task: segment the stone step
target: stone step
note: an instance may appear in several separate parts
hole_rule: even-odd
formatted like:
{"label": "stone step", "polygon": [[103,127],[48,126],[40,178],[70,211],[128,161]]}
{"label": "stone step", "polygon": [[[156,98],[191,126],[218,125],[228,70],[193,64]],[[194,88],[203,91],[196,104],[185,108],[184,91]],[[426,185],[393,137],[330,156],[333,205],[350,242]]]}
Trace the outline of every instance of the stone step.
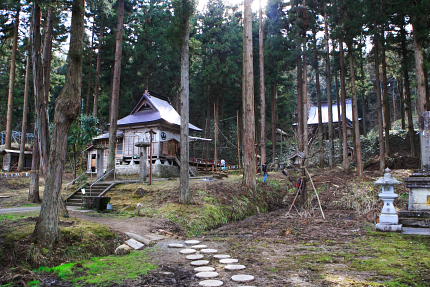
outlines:
{"label": "stone step", "polygon": [[66,202],[66,205],[69,206],[82,206],[82,203],[72,202]]}
{"label": "stone step", "polygon": [[420,228],[408,227],[404,227],[402,228],[402,232],[403,234],[412,235],[425,235],[430,236],[430,228]]}
{"label": "stone step", "polygon": [[401,210],[403,211],[399,211],[398,216],[399,214],[399,218],[429,218],[430,220],[430,211],[417,211]]}
{"label": "stone step", "polygon": [[76,198],[70,198],[66,201],[69,202],[82,202],[82,199]]}
{"label": "stone step", "polygon": [[430,219],[428,218],[400,218],[399,221],[399,223],[403,225],[405,227],[417,227],[430,228]]}

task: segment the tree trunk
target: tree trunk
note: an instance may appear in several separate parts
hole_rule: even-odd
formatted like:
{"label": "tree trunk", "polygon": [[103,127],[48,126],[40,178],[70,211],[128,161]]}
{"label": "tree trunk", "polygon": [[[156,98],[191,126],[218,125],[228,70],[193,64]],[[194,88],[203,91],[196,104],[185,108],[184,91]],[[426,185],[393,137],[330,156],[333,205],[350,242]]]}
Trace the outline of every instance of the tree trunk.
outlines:
{"label": "tree trunk", "polygon": [[39,151],[37,135],[37,131],[35,129],[34,137],[35,135],[34,142],[32,152],[32,163],[30,177],[30,183],[29,188],[28,201],[32,202],[33,203],[39,203],[40,201],[39,188],[39,174],[40,162]]}
{"label": "tree trunk", "polygon": [[214,120],[214,170],[217,171],[218,157],[218,147],[219,127],[219,121],[218,102],[218,98],[216,98],[214,102],[213,116]]}
{"label": "tree trunk", "polygon": [[417,110],[419,118],[423,117],[422,116],[423,112],[427,110],[426,103],[426,88],[424,70],[424,56],[423,47],[421,41],[419,41],[416,30],[414,30],[414,45],[415,65],[417,81],[417,90],[418,94],[417,105]]}
{"label": "tree trunk", "polygon": [[252,13],[251,6],[252,0],[244,0],[244,31],[243,35],[244,39],[244,47],[243,72],[244,76],[243,97],[243,121],[244,125],[243,140],[243,144],[244,148],[243,153],[244,161],[243,159],[244,173],[244,184],[250,191],[255,192],[256,188],[256,167],[255,144],[255,125],[254,102],[254,82],[253,65],[252,20]]}
{"label": "tree trunk", "polygon": [[24,85],[24,92],[23,99],[24,97],[23,106],[23,112],[22,121],[21,134],[20,151],[17,170],[22,171],[24,167],[25,155],[25,150],[26,138],[28,119],[28,101],[29,91],[30,81],[29,83],[30,77],[30,49],[28,49],[28,54],[26,60],[26,67]]}
{"label": "tree trunk", "polygon": [[334,164],[333,160],[334,156],[334,141],[333,136],[334,138],[333,125],[333,115],[332,102],[333,104],[332,95],[332,81],[330,62],[329,38],[328,23],[328,19],[327,14],[325,8],[324,13],[325,24],[324,27],[325,34],[326,58],[326,77],[327,89],[328,111],[328,122],[329,144],[329,164],[330,168],[333,168]]}
{"label": "tree trunk", "polygon": [[[180,162],[181,160],[180,175],[180,203],[190,203],[192,199],[192,194],[189,188],[189,50],[190,28],[190,17],[186,17],[184,20],[184,27],[181,50],[181,92],[180,97],[181,101],[180,105],[181,123],[180,143],[181,147],[180,153],[181,155]],[[219,112],[217,108],[215,112]]]}
{"label": "tree trunk", "polygon": [[357,166],[357,174],[360,178],[363,174],[363,170],[362,151],[360,137],[360,129],[358,115],[358,108],[357,91],[356,87],[355,68],[355,64],[353,50],[353,45],[351,41],[348,46],[349,53],[350,53],[349,57],[350,71],[351,89],[353,105],[352,106],[354,127],[355,139],[355,151]]}
{"label": "tree trunk", "polygon": [[118,13],[118,19],[116,35],[115,48],[115,59],[113,75],[112,93],[110,111],[110,117],[109,140],[109,154],[107,168],[107,172],[115,168],[115,159],[117,136],[117,129],[118,109],[119,103],[120,83],[121,71],[122,49],[122,42],[124,26],[124,0],[119,0]]}
{"label": "tree trunk", "polygon": [[400,107],[401,123],[401,127],[404,131],[406,129],[405,112],[405,104],[403,88],[403,84],[402,77],[400,77],[400,79],[398,81],[398,89],[400,101]]}
{"label": "tree trunk", "polygon": [[35,130],[37,133],[38,144],[40,164],[40,169],[42,174],[46,174],[48,155],[48,148],[49,134],[47,118],[47,108],[45,98],[45,84],[44,67],[41,55],[41,37],[40,33],[41,19],[41,10],[39,4],[41,0],[35,0],[33,9],[31,41],[32,45],[32,58],[33,76],[35,111]]}
{"label": "tree trunk", "polygon": [[380,41],[381,45],[381,59],[382,67],[383,101],[383,105],[384,125],[384,129],[385,133],[384,137],[385,141],[385,152],[387,158],[390,154],[389,138],[389,134],[391,127],[391,121],[389,101],[388,90],[387,77],[386,66],[385,43],[385,39],[386,38],[382,37],[382,41]]}
{"label": "tree trunk", "polygon": [[272,139],[272,162],[275,163],[276,153],[276,137],[277,117],[277,108],[276,110],[277,104],[277,88],[275,84],[273,84],[272,87],[272,94],[271,113],[271,119]]}
{"label": "tree trunk", "polygon": [[379,41],[378,36],[375,36],[374,43],[374,54],[375,62],[374,60],[375,67],[374,65],[375,75],[375,86],[377,101],[377,106],[376,110],[377,110],[378,121],[379,143],[379,152],[380,172],[383,172],[385,168],[385,143],[384,139],[383,116],[382,112],[381,91],[381,85],[379,68],[380,64],[379,57]]}
{"label": "tree trunk", "polygon": [[94,95],[93,102],[93,114],[92,112],[93,117],[97,118],[98,116],[98,101],[100,94],[100,83],[101,63],[101,55],[102,41],[104,34],[103,28],[102,26],[99,37],[98,50],[96,62],[96,74]]}
{"label": "tree trunk", "polygon": [[6,124],[6,130],[5,149],[10,149],[11,147],[12,126],[13,114],[13,100],[14,100],[13,96],[16,74],[16,56],[18,47],[19,29],[19,25],[20,7],[18,7],[15,18],[14,33],[13,44],[11,53],[10,68],[9,76],[8,95],[7,113]]}
{"label": "tree trunk", "polygon": [[408,120],[408,131],[411,153],[412,157],[418,157],[417,152],[415,148],[415,134],[413,120],[413,114],[411,98],[410,82],[409,78],[408,67],[408,54],[406,42],[406,37],[405,24],[403,23],[400,28],[401,28],[400,32],[401,38],[401,50],[402,56],[401,65],[404,85],[403,83],[404,88],[405,108],[406,116]]}
{"label": "tree trunk", "polygon": [[324,145],[322,117],[321,91],[320,84],[320,74],[319,67],[318,50],[316,36],[316,32],[314,29],[313,33],[314,37],[313,39],[314,45],[314,60],[315,80],[316,90],[318,110],[318,127],[319,149],[319,166],[322,167],[324,166]]}
{"label": "tree trunk", "polygon": [[58,217],[61,207],[59,203],[61,199],[60,195],[61,189],[63,172],[67,151],[67,139],[69,130],[72,123],[79,114],[80,108],[82,77],[83,41],[84,29],[84,0],[74,0],[72,6],[72,13],[70,43],[68,58],[69,65],[65,84],[56,102],[54,118],[54,126],[45,185],[44,198],[41,208],[40,215],[36,224],[35,233],[38,242],[45,246],[52,246],[57,240],[59,236],[59,232]]}
{"label": "tree trunk", "polygon": [[343,41],[339,41],[340,52],[339,56],[340,56],[340,69],[341,91],[341,103],[342,111],[341,115],[342,127],[342,159],[343,157],[342,165],[344,170],[349,169],[348,146],[347,124],[346,109],[346,83],[345,74],[346,76],[345,63],[344,54]]}
{"label": "tree trunk", "polygon": [[309,155],[309,147],[308,124],[307,126],[308,118],[308,88],[307,69],[306,50],[306,46],[307,45],[303,44],[303,59],[302,74],[303,72],[302,79],[302,87],[303,109],[303,151],[305,156],[305,160],[303,162],[303,166],[307,165],[306,164],[306,160]]}
{"label": "tree trunk", "polygon": [[303,90],[303,70],[302,72],[303,67],[301,55],[301,49],[299,49],[299,54],[297,58],[297,130],[298,144],[298,148],[299,152],[304,150],[303,131],[304,133],[303,124]]}
{"label": "tree trunk", "polygon": [[266,111],[265,88],[265,81],[264,58],[264,27],[262,5],[261,0],[259,2],[260,6],[259,13],[259,68],[259,78],[260,90],[259,88],[260,96],[260,147],[261,151],[260,170],[261,170],[263,164],[266,164],[267,159],[266,152]]}

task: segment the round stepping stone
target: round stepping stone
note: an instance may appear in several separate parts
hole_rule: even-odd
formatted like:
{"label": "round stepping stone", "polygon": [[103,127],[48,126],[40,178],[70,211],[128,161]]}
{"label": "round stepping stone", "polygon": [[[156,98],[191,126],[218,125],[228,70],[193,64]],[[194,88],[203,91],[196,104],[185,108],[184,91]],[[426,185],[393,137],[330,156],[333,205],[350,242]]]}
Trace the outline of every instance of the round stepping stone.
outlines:
{"label": "round stepping stone", "polygon": [[192,254],[196,252],[196,251],[195,249],[191,249],[188,248],[180,250],[180,253],[183,254]]}
{"label": "round stepping stone", "polygon": [[245,274],[240,274],[236,275],[234,275],[231,277],[231,281],[232,280],[236,282],[248,282],[254,280],[254,276]]}
{"label": "round stepping stone", "polygon": [[217,254],[212,256],[215,258],[218,259],[224,259],[229,258],[232,256],[225,254]]}
{"label": "round stepping stone", "polygon": [[200,254],[190,254],[192,255],[188,255],[187,254],[186,259],[193,260],[198,260],[203,258],[204,256]]}
{"label": "round stepping stone", "polygon": [[216,253],[219,251],[215,249],[201,249],[200,252],[205,253]]}
{"label": "round stepping stone", "polygon": [[200,241],[198,240],[186,240],[185,243],[187,245],[195,245],[200,243]]}
{"label": "round stepping stone", "polygon": [[213,278],[218,276],[220,275],[216,272],[200,272],[195,275],[198,278],[204,279]]}
{"label": "round stepping stone", "polygon": [[194,268],[194,271],[197,272],[208,272],[215,271],[215,268],[214,267],[206,266],[200,266],[202,267],[198,267]]}
{"label": "round stepping stone", "polygon": [[201,266],[209,264],[209,261],[207,260],[197,260],[195,261],[191,261],[191,263],[190,264],[194,266]]}
{"label": "round stepping stone", "polygon": [[238,259],[226,258],[227,259],[222,259],[218,261],[223,264],[227,264],[238,263]]}
{"label": "round stepping stone", "polygon": [[199,282],[199,286],[210,287],[214,287],[221,286],[225,283],[220,280],[204,280]]}
{"label": "round stepping stone", "polygon": [[168,244],[168,247],[171,248],[183,248],[184,246],[184,244],[176,243],[175,243]]}
{"label": "round stepping stone", "polygon": [[204,249],[208,247],[209,246],[205,245],[201,244],[202,245],[195,245],[191,246],[191,248],[196,249]]}
{"label": "round stepping stone", "polygon": [[246,267],[245,265],[235,264],[231,264],[227,265],[224,267],[225,269],[230,271],[239,270],[245,269]]}
{"label": "round stepping stone", "polygon": [[221,286],[223,285],[223,281],[217,280],[204,280],[200,282],[199,281],[199,286],[210,287],[214,287]]}

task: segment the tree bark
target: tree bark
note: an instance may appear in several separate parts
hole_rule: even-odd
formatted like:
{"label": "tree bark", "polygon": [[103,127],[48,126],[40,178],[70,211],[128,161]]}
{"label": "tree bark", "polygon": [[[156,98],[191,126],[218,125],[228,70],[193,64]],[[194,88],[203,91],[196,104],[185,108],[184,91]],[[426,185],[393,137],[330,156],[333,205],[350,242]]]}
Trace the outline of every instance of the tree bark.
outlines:
{"label": "tree bark", "polygon": [[391,119],[389,102],[388,89],[386,65],[385,44],[385,39],[386,38],[382,37],[382,41],[380,41],[381,45],[381,60],[382,68],[383,100],[383,106],[384,124],[384,128],[385,136],[384,134],[385,146],[385,151],[386,157],[389,157],[390,153],[389,138],[389,134],[391,127]]}
{"label": "tree bark", "polygon": [[37,135],[37,131],[35,129],[34,137],[35,135],[34,142],[32,152],[32,163],[30,177],[30,183],[29,188],[28,201],[32,202],[33,203],[39,203],[40,201],[39,188],[39,174],[40,162],[39,151]]}
{"label": "tree bark", "polygon": [[219,121],[218,102],[218,98],[216,98],[214,102],[213,116],[214,120],[214,171],[217,171],[218,157],[218,147],[219,127]]}
{"label": "tree bark", "polygon": [[275,163],[276,153],[276,137],[277,117],[277,108],[276,110],[277,104],[277,88],[275,84],[273,84],[272,87],[272,93],[271,112],[271,119],[272,139],[272,162]]}
{"label": "tree bark", "polygon": [[398,87],[400,102],[400,107],[401,123],[401,127],[404,131],[406,129],[405,112],[405,102],[403,88],[403,84],[402,77],[400,77],[400,79],[398,81]]}
{"label": "tree bark", "polygon": [[303,109],[303,151],[305,156],[305,160],[303,162],[303,166],[307,165],[306,164],[306,160],[309,155],[309,146],[308,125],[307,126],[308,119],[308,88],[307,69],[306,48],[306,44],[303,44],[303,60],[302,65],[303,63],[302,71],[303,75],[302,76],[302,87]]}
{"label": "tree bark", "polygon": [[343,41],[339,41],[340,52],[339,56],[340,56],[340,69],[341,91],[341,103],[342,111],[341,115],[342,127],[342,159],[343,157],[342,166],[344,170],[350,169],[349,168],[348,147],[347,128],[346,105],[346,83],[345,74],[346,76],[345,63],[344,54]]}
{"label": "tree bark", "polygon": [[324,27],[325,35],[326,57],[326,75],[327,89],[328,111],[328,122],[329,144],[329,168],[333,168],[334,164],[333,160],[334,156],[334,141],[333,136],[334,138],[333,125],[333,115],[332,102],[333,104],[332,95],[332,80],[330,62],[329,36],[328,25],[328,17],[325,8],[324,10],[324,15],[325,23]]}
{"label": "tree bark", "polygon": [[120,84],[121,72],[122,50],[122,42],[124,26],[124,0],[119,0],[118,13],[118,19],[116,35],[115,48],[115,57],[114,70],[111,101],[110,112],[109,142],[109,154],[107,168],[107,172],[115,168],[115,159],[117,136],[116,134],[117,132],[118,108],[119,104]]}
{"label": "tree bark", "polygon": [[357,166],[357,174],[359,177],[363,176],[363,169],[362,152],[360,136],[360,129],[358,115],[358,109],[357,90],[356,85],[355,68],[355,64],[353,50],[353,46],[352,42],[348,44],[348,49],[350,54],[349,56],[351,88],[352,98],[352,106],[354,127],[355,139],[355,151]]}
{"label": "tree bark", "polygon": [[264,57],[264,26],[262,6],[261,0],[259,2],[260,6],[259,13],[259,70],[259,78],[260,90],[259,88],[260,96],[260,150],[261,154],[260,169],[261,170],[263,164],[266,164],[267,159],[266,152],[266,110],[265,87],[265,80]]}
{"label": "tree bark", "polygon": [[314,60],[315,80],[316,90],[318,110],[318,127],[319,149],[319,166],[322,167],[324,166],[324,145],[322,117],[322,108],[321,97],[320,76],[319,65],[318,50],[316,37],[316,33],[315,28],[313,32],[314,52]]}
{"label": "tree bark", "polygon": [[102,42],[104,34],[104,31],[102,26],[99,36],[98,50],[96,62],[96,70],[95,87],[93,101],[93,114],[92,112],[93,117],[97,118],[98,116],[98,102],[100,94],[100,83],[101,63],[101,54]]}
{"label": "tree bark", "polygon": [[70,44],[68,59],[69,64],[65,84],[56,102],[54,118],[54,126],[49,158],[44,195],[44,199],[41,208],[40,215],[36,224],[35,233],[38,242],[44,246],[51,246],[57,241],[59,234],[58,216],[61,208],[60,197],[64,164],[67,152],[67,139],[69,130],[72,123],[80,113],[80,101],[81,97],[83,46],[85,0],[74,0],[72,6],[72,14]]}
{"label": "tree bark", "polygon": [[303,108],[303,70],[302,72],[303,67],[301,53],[301,49],[299,49],[299,54],[297,58],[297,128],[298,146],[298,150],[303,152],[304,148],[303,133],[304,133],[303,122],[303,115],[304,117]]}
{"label": "tree bark", "polygon": [[383,172],[385,168],[385,145],[384,136],[383,119],[382,108],[383,110],[381,99],[381,85],[379,68],[380,64],[379,55],[379,40],[377,35],[375,35],[374,42],[374,58],[375,82],[375,86],[377,101],[377,106],[376,110],[377,110],[378,121],[379,143],[379,152],[380,172]]}
{"label": "tree bark", "polygon": [[413,114],[411,98],[410,82],[408,70],[408,54],[406,42],[406,38],[405,23],[403,23],[400,28],[401,28],[400,32],[401,40],[401,52],[402,56],[401,65],[404,85],[403,83],[404,88],[405,108],[406,116],[408,120],[408,131],[411,153],[412,157],[418,157],[417,152],[415,148],[415,134],[413,120]]}
{"label": "tree bark", "polygon": [[192,199],[192,194],[189,188],[189,67],[189,50],[190,28],[190,16],[184,19],[184,29],[181,44],[181,78],[180,111],[181,116],[180,139],[181,148],[180,152],[181,156],[180,160],[181,164],[180,171],[180,202],[185,203],[190,203]]}
{"label": "tree bark", "polygon": [[424,56],[423,47],[421,41],[419,41],[416,30],[414,30],[414,48],[415,64],[417,83],[417,90],[418,94],[417,105],[417,110],[419,118],[423,117],[422,116],[423,112],[427,110],[426,103],[427,99],[426,91],[426,87],[424,71]]}
{"label": "tree bark", "polygon": [[26,139],[28,120],[28,101],[30,81],[30,49],[28,49],[28,54],[26,60],[26,67],[24,83],[24,92],[23,99],[24,97],[23,106],[23,112],[22,119],[21,134],[20,151],[17,170],[22,171],[24,167],[25,155],[25,149]]}
{"label": "tree bark", "polygon": [[243,97],[243,120],[244,124],[243,141],[244,150],[243,154],[244,160],[243,159],[244,171],[244,184],[250,191],[255,192],[256,188],[256,167],[255,144],[255,131],[254,96],[254,82],[253,65],[252,20],[252,13],[251,6],[252,0],[244,0],[244,31],[243,35],[244,39],[244,47],[243,72],[244,76]]}
{"label": "tree bark", "polygon": [[15,83],[16,73],[16,56],[18,47],[19,29],[19,25],[20,7],[18,7],[15,18],[14,33],[13,44],[11,53],[10,68],[9,76],[8,95],[7,113],[6,124],[6,130],[5,149],[10,149],[11,147],[12,126],[13,116],[13,102],[14,100],[13,95]]}

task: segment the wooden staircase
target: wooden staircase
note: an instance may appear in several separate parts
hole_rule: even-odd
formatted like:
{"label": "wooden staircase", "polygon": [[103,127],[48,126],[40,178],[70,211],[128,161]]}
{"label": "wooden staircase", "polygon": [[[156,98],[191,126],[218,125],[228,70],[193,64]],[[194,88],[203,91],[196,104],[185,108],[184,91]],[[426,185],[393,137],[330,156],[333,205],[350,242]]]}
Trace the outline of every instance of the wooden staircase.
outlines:
{"label": "wooden staircase", "polygon": [[[101,182],[103,181],[96,183],[91,186],[87,183],[81,186],[71,195],[65,201],[67,206],[82,206],[83,204],[83,196],[95,196],[100,197],[105,195],[112,187],[116,185],[116,183],[114,182]],[[82,189],[85,189],[85,195],[82,194]]]}

